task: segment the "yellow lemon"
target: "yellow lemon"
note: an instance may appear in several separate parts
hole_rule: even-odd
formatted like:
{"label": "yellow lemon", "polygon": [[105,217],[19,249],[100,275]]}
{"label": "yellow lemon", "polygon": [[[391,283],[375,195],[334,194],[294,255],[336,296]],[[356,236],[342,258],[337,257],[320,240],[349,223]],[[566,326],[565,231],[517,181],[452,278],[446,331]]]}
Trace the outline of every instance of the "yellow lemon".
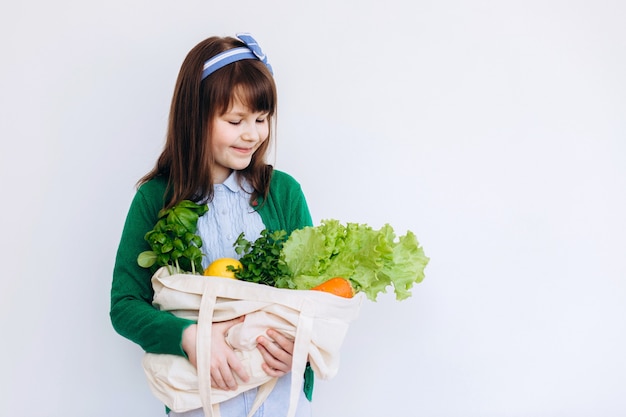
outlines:
{"label": "yellow lemon", "polygon": [[230,271],[227,267],[231,265],[236,269],[243,269],[243,266],[239,260],[232,258],[219,258],[212,262],[204,271],[204,276],[215,276],[236,279],[234,271]]}

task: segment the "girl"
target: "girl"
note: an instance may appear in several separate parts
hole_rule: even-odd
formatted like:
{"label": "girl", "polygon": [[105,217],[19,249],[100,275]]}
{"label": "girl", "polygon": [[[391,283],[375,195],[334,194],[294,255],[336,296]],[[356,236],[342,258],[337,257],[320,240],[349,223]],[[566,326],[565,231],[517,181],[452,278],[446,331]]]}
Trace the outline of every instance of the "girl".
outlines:
{"label": "girl", "polygon": [[[203,267],[220,257],[238,257],[232,244],[242,231],[250,242],[255,240],[263,229],[292,231],[313,224],[306,201],[298,183],[290,176],[274,169],[264,161],[272,135],[271,130],[276,110],[277,94],[271,68],[258,45],[249,34],[239,34],[239,39],[212,37],[201,42],[191,50],[181,66],[172,101],[166,143],[155,167],[139,181],[137,192],[130,206],[117,254],[112,283],[110,315],[115,331],[138,344],[147,352],[185,356],[195,367],[197,355],[202,353],[196,351],[196,323],[156,309],[152,304],[151,271],[137,264],[137,254],[150,249],[143,236],[154,227],[160,209],[170,207],[185,199],[208,203],[209,211],[198,220],[198,233],[203,241]],[[263,368],[268,375],[279,378],[276,387],[254,416],[269,415],[277,417],[287,415],[293,342],[275,330],[269,329],[266,337],[259,337],[258,348],[265,361]],[[229,390],[237,388],[236,377],[246,382],[249,377],[231,348],[225,342],[224,335],[232,325],[244,318],[212,325],[211,382],[214,388]],[[246,417],[256,394],[254,388],[220,404],[221,417]],[[310,402],[301,397],[297,417],[310,416]],[[170,417],[203,416],[202,409],[180,413],[169,412]],[[305,382],[305,390],[309,395],[312,380]]]}

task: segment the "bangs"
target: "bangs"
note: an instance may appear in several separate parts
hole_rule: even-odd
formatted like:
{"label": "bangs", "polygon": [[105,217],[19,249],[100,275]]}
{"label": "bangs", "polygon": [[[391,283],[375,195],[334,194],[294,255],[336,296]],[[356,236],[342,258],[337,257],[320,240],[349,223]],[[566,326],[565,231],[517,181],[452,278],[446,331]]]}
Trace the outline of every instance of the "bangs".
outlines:
{"label": "bangs", "polygon": [[219,115],[226,113],[236,99],[253,112],[266,112],[270,115],[274,114],[277,103],[277,96],[275,84],[272,76],[262,62],[255,60],[243,60],[228,65],[209,76],[205,82],[208,88],[208,103],[213,103],[213,107]]}
{"label": "bangs", "polygon": [[273,81],[271,78],[264,77],[262,73],[251,73],[249,77],[243,77],[235,84],[234,91],[234,96],[244,105],[254,112],[266,112],[273,114],[276,104],[276,93]]}

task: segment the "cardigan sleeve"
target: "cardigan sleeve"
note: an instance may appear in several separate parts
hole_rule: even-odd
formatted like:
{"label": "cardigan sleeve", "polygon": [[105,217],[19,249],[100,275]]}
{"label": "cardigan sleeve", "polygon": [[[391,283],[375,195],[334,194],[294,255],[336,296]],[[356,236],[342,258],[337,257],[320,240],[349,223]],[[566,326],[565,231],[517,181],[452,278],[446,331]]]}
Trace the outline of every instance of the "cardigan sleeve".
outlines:
{"label": "cardigan sleeve", "polygon": [[262,203],[258,211],[262,218],[264,223],[269,230],[286,230],[288,234],[298,229],[308,226],[312,226],[312,219],[305,196],[299,183],[290,175],[282,171],[274,170],[272,174],[269,193],[267,200]]}
{"label": "cardigan sleeve", "polygon": [[118,333],[141,346],[146,352],[186,356],[182,348],[182,333],[185,328],[195,322],[179,318],[168,312],[160,311],[152,306],[153,292],[151,281],[152,272],[148,269],[140,267],[137,262],[138,253],[151,249],[144,239],[145,234],[153,228],[158,218],[158,213],[163,205],[164,184],[158,179],[143,185],[137,192],[132,202],[126,219],[117,253],[112,282],[110,316],[113,327]]}

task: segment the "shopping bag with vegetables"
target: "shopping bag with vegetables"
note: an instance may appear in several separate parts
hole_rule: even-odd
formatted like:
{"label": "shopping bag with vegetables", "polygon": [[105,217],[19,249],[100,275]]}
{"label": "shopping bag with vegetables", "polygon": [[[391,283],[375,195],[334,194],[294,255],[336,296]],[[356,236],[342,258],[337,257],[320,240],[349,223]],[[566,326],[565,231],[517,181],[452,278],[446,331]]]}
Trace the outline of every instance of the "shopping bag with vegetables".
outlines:
{"label": "shopping bag with vegetables", "polygon": [[[336,220],[325,220],[319,225],[295,230],[288,237],[285,231],[263,231],[258,239],[250,243],[242,234],[234,244],[240,260],[219,259],[206,270],[222,272],[218,275],[201,276],[197,253],[203,242],[195,237],[197,218],[207,211],[201,206],[188,202],[184,202],[164,213],[155,227],[161,234],[150,232],[146,235],[152,250],[139,255],[138,262],[145,267],[159,267],[152,279],[155,294],[153,302],[156,307],[190,319],[198,320],[198,366],[197,370],[184,358],[172,355],[145,354],[143,363],[152,392],[171,409],[180,412],[203,407],[207,416],[218,414],[218,403],[253,387],[259,387],[256,404],[257,408],[271,391],[276,381],[260,368],[263,360],[256,346],[256,338],[271,327],[294,339],[293,374],[303,374],[308,360],[317,378],[331,379],[338,371],[340,349],[351,321],[357,318],[361,303],[365,297],[372,301],[392,287],[398,300],[408,298],[413,285],[422,281],[428,260],[412,231],[398,238],[389,224],[377,230],[363,224],[349,223],[343,224]],[[240,382],[239,390],[230,392],[211,389],[209,376],[211,323],[235,318],[245,316],[244,321],[230,328],[227,339],[252,377],[248,383]],[[303,380],[292,377],[289,417],[294,415]]]}

